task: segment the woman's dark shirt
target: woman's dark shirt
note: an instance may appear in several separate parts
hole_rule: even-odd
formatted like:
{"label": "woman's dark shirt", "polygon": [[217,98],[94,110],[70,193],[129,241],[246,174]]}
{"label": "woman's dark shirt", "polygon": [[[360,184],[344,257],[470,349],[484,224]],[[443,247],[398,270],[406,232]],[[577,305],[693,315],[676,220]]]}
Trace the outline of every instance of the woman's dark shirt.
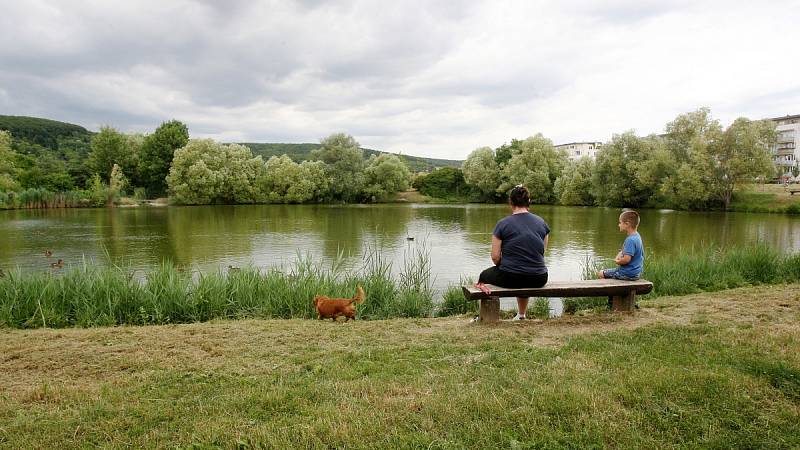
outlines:
{"label": "woman's dark shirt", "polygon": [[541,217],[528,212],[528,213],[513,214],[499,221],[492,234],[502,241],[501,248],[501,262],[499,268],[507,272],[522,274],[543,274],[548,272],[544,260],[544,239],[550,232],[549,227]]}

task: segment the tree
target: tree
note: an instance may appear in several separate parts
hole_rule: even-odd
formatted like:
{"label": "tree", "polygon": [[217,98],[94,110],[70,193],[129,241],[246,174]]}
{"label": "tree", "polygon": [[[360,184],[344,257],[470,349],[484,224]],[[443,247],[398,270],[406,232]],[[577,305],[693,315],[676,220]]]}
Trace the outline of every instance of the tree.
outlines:
{"label": "tree", "polygon": [[665,127],[667,149],[673,156],[678,163],[688,162],[693,152],[704,151],[713,142],[719,139],[722,132],[722,128],[719,122],[711,117],[710,108],[704,107],[695,111],[679,115]]}
{"label": "tree", "polygon": [[432,197],[445,199],[448,198],[457,198],[468,194],[470,190],[464,179],[463,173],[461,169],[450,167],[445,167],[436,170],[426,175],[417,177],[414,182],[414,187],[418,189],[420,193]]}
{"label": "tree", "polygon": [[139,162],[139,174],[141,181],[147,189],[149,194],[154,196],[163,194],[167,188],[166,176],[170,173],[170,169],[175,151],[187,145],[189,138],[188,127],[179,121],[174,120],[162,123],[152,134],[146,136],[142,144]]}
{"label": "tree", "polygon": [[745,118],[738,118],[725,130],[719,142],[712,146],[712,154],[716,162],[719,193],[725,208],[729,208],[734,190],[743,183],[752,182],[756,177],[765,176],[773,170],[770,148],[774,145],[776,138],[775,124],[770,121],[751,121]]}
{"label": "tree", "polygon": [[521,142],[519,146],[519,151],[512,154],[511,158],[503,169],[502,173],[504,180],[498,190],[504,193],[509,191],[514,185],[523,184],[530,190],[532,203],[555,203],[556,199],[554,191],[554,184],[556,179],[561,176],[564,169],[568,163],[568,158],[565,152],[556,150],[551,141],[539,133]]}
{"label": "tree", "polygon": [[11,147],[12,140],[10,133],[0,130],[0,192],[15,191],[19,186],[15,179],[17,170],[14,161],[16,156]]}
{"label": "tree", "polygon": [[583,157],[576,161],[570,163],[559,178],[556,181],[554,187],[555,195],[561,205],[579,205],[588,206],[594,204],[594,197],[592,194],[592,175],[595,169],[595,161],[588,157]]}
{"label": "tree", "polygon": [[123,172],[121,167],[117,164],[114,164],[110,175],[109,188],[113,196],[119,196],[126,189],[128,185],[128,181]]}
{"label": "tree", "polygon": [[703,209],[708,203],[711,196],[711,187],[704,180],[704,174],[691,164],[687,163],[682,163],[672,175],[665,178],[661,187],[660,192],[664,198],[667,205],[674,208],[683,209]]}
{"label": "tree", "polygon": [[144,187],[145,183],[142,178],[140,171],[141,161],[141,156],[142,148],[144,144],[145,136],[140,133],[134,133],[132,134],[126,134],[126,150],[128,153],[128,166],[122,166],[125,175],[131,186],[140,187]]}
{"label": "tree", "polygon": [[516,139],[512,139],[510,144],[504,144],[500,147],[495,150],[495,162],[497,163],[498,167],[502,168],[511,158],[513,154],[520,152],[522,143],[523,141]]}
{"label": "tree", "polygon": [[129,147],[129,140],[127,136],[113,128],[108,126],[103,126],[97,134],[92,137],[91,142],[91,147],[88,160],[88,164],[95,173],[99,174],[104,182],[108,182],[114,164],[118,164],[123,167],[133,167],[135,164],[134,154]]}
{"label": "tree", "polygon": [[496,160],[496,156],[490,147],[482,147],[473,151],[467,158],[462,166],[464,177],[466,183],[476,188],[482,194],[485,199],[493,199],[500,184],[500,168]]}
{"label": "tree", "polygon": [[718,186],[716,179],[716,165],[712,147],[718,143],[722,134],[722,128],[719,122],[712,118],[709,108],[701,108],[695,111],[679,115],[666,126],[665,144],[666,156],[662,153],[656,154],[649,166],[649,180],[644,181],[656,186],[653,179],[657,177],[661,180],[656,192],[660,198],[660,202],[668,206],[683,209],[705,209],[719,201]]}
{"label": "tree", "polygon": [[382,154],[379,156],[372,156],[364,172],[365,176],[365,188],[364,193],[369,197],[373,197],[376,199],[383,199],[390,194],[409,189],[411,174],[409,168],[398,156],[390,154]]}
{"label": "tree", "polygon": [[273,203],[302,203],[321,199],[327,194],[328,184],[325,175],[325,165],[320,161],[305,161],[299,165],[286,155],[272,157],[265,163],[265,169],[256,183],[259,190],[261,200]]}
{"label": "tree", "polygon": [[597,154],[596,168],[592,178],[592,192],[598,205],[606,206],[640,207],[648,203],[656,191],[656,186],[637,176],[643,167],[647,167],[652,156],[662,145],[661,141],[656,136],[640,137],[636,136],[632,130],[625,133],[614,135],[611,142],[605,144]]}
{"label": "tree", "polygon": [[363,171],[364,167],[363,153],[358,142],[351,136],[339,132],[321,140],[319,149],[312,151],[312,158],[326,163],[326,175],[329,181],[330,188],[329,193],[332,198],[346,202],[356,201],[362,192],[365,180]]}
{"label": "tree", "polygon": [[257,201],[258,193],[256,181],[264,171],[264,163],[261,156],[253,157],[251,150],[245,146],[237,144],[223,146],[225,158],[222,169],[223,177],[223,189],[220,195],[223,202],[230,203],[253,203]]}
{"label": "tree", "polygon": [[209,139],[192,140],[185,146],[176,151],[167,181],[170,194],[176,203],[189,204],[234,203],[251,203],[257,201],[258,195],[256,181],[263,174],[264,166],[260,156],[253,158],[249,148],[236,144],[224,145]]}
{"label": "tree", "polygon": [[209,204],[218,199],[224,182],[224,176],[222,172],[225,156],[223,147],[210,139],[191,140],[183,147],[175,151],[169,174],[166,179],[171,197],[178,203],[187,204]]}

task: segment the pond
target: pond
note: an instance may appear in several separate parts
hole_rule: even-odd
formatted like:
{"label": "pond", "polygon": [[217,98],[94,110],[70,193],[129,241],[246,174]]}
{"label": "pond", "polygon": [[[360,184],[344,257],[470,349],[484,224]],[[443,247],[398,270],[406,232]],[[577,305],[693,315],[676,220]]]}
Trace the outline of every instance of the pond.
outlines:
{"label": "pond", "polygon": [[[474,277],[490,264],[489,252],[492,231],[496,222],[510,212],[506,205],[481,205],[380,204],[376,205],[261,205],[87,209],[24,210],[0,211],[0,268],[7,270],[18,267],[24,270],[50,270],[49,263],[61,258],[68,265],[84,264],[115,264],[147,270],[165,259],[199,272],[224,270],[229,266],[255,266],[263,268],[289,264],[302,254],[327,264],[341,256],[348,267],[357,268],[367,252],[378,248],[383,257],[392,262],[395,274],[402,268],[404,256],[420,248],[429,250],[435,287],[440,290],[459,281],[462,276]],[[712,212],[700,213],[665,210],[642,210],[640,230],[648,256],[674,254],[686,248],[714,243],[722,245],[764,243],[786,250],[800,249],[800,217],[780,215]],[[618,208],[533,206],[532,211],[543,217],[553,229],[546,258],[551,279],[570,280],[579,279],[587,259],[612,259],[625,237],[617,229]],[[45,257],[45,250],[53,251],[51,257]]]}

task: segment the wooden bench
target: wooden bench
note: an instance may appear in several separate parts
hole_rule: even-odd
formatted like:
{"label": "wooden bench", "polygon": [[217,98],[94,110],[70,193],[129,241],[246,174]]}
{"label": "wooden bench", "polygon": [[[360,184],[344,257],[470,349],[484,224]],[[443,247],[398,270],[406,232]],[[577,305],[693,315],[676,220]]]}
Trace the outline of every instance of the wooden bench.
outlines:
{"label": "wooden bench", "polygon": [[635,307],[635,298],[637,294],[647,294],[653,289],[653,283],[647,280],[625,281],[609,279],[598,279],[596,280],[564,281],[552,281],[540,288],[531,288],[515,289],[503,288],[492,285],[486,285],[492,292],[488,295],[474,286],[461,286],[467,300],[480,300],[480,321],[485,322],[495,322],[499,319],[500,297],[591,297],[600,296],[609,298],[613,309],[617,311],[633,311]]}
{"label": "wooden bench", "polygon": [[794,195],[794,193],[800,192],[800,185],[798,184],[795,184],[788,186],[787,191],[791,194],[789,195]]}

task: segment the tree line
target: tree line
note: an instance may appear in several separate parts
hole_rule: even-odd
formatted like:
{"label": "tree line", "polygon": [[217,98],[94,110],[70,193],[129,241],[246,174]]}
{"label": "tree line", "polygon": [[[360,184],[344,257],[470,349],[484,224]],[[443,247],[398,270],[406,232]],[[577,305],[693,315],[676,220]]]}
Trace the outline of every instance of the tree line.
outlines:
{"label": "tree line", "polygon": [[[186,125],[176,120],[164,122],[152,134],[126,134],[106,125],[94,134],[73,125],[50,128],[50,124],[1,115],[22,138],[0,130],[0,193],[28,189],[21,197],[30,203],[81,206],[102,206],[128,194],[140,199],[169,195],[173,202],[184,204],[251,203],[366,202],[384,200],[412,185],[428,196],[450,200],[501,202],[514,184],[525,184],[530,189],[534,203],[547,204],[708,209],[729,206],[736,187],[773,174],[770,149],[775,141],[774,123],[739,118],[725,129],[711,114],[708,108],[680,115],[666,125],[666,134],[641,137],[630,131],[616,135],[599,150],[594,160],[586,157],[572,161],[541,134],[494,148],[481,147],[473,151],[460,168],[447,167],[413,176],[404,161],[392,154],[369,155],[368,159],[354,137],[341,133],[326,136],[305,161],[297,162],[285,155],[262,158],[243,145],[221,143],[208,139],[190,139]],[[0,206],[12,204],[8,193],[0,196]],[[66,196],[52,196],[47,192],[71,192]]]}
{"label": "tree line", "polygon": [[[515,184],[524,184],[530,189],[533,203],[547,204],[674,208],[699,210],[730,206],[733,192],[742,185],[771,177],[775,171],[772,161],[771,148],[776,139],[775,125],[768,121],[753,121],[741,117],[724,129],[707,107],[680,115],[666,125],[666,134],[641,137],[630,131],[616,135],[598,151],[594,160],[588,157],[571,161],[565,152],[557,150],[550,140],[539,134],[524,140],[515,140],[496,149],[482,147],[473,151],[462,165],[463,182],[473,195],[485,201],[500,201]],[[416,181],[425,194],[427,180]],[[452,189],[462,188],[456,181]]]}
{"label": "tree line", "polygon": [[[384,200],[392,194],[408,189],[411,179],[411,172],[404,161],[392,154],[371,154],[367,159],[358,142],[351,136],[340,133],[324,138],[306,161],[296,162],[285,155],[271,157],[265,161],[259,156],[254,156],[247,146],[236,144],[223,144],[210,139],[190,139],[186,125],[175,120],[164,123],[149,135],[123,133],[109,126],[101,127],[100,131],[89,138],[88,150],[79,165],[86,172],[77,177],[62,168],[52,168],[64,182],[31,186],[25,170],[18,167],[17,162],[25,159],[27,155],[16,152],[14,147],[21,148],[8,132],[0,131],[0,192],[26,191],[16,197],[16,205],[64,205],[63,198],[45,194],[50,187],[54,191],[76,191],[77,195],[70,195],[70,206],[100,206],[114,202],[123,195],[131,195],[140,199],[169,195],[173,202],[183,204],[246,203],[367,202]],[[4,194],[0,199],[8,207],[10,195]],[[83,190],[76,185],[79,178],[83,180]],[[22,146],[31,144],[22,140]]]}

